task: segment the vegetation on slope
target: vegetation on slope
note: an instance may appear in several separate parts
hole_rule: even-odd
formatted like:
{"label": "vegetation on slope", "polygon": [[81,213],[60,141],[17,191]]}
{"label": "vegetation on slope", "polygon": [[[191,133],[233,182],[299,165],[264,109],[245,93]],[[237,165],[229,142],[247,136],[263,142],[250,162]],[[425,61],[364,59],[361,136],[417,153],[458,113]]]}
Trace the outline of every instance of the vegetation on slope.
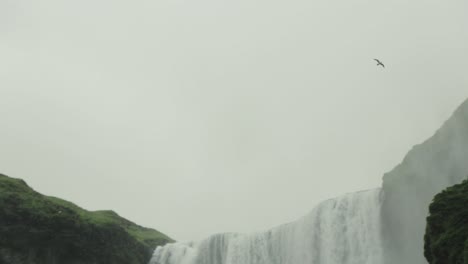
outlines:
{"label": "vegetation on slope", "polygon": [[82,263],[147,264],[155,247],[172,241],[169,237],[155,230],[139,226],[121,217],[112,211],[97,211],[93,212],[82,209],[74,204],[58,198],[43,195],[33,190],[23,180],[15,179],[0,174],[0,262],[11,263]]}
{"label": "vegetation on slope", "polygon": [[465,180],[464,182],[448,188],[442,192],[436,195],[428,210],[430,214],[427,218],[427,224],[426,228],[424,252],[426,258],[430,264],[468,264],[468,180]]}

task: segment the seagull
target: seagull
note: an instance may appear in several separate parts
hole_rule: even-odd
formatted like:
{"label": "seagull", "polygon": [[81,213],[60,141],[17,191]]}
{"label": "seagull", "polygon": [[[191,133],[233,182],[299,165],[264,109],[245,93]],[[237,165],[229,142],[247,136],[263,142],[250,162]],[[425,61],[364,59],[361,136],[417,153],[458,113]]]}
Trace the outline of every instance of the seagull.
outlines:
{"label": "seagull", "polygon": [[381,66],[385,68],[385,66],[382,62],[377,59],[373,59],[377,62],[377,66]]}

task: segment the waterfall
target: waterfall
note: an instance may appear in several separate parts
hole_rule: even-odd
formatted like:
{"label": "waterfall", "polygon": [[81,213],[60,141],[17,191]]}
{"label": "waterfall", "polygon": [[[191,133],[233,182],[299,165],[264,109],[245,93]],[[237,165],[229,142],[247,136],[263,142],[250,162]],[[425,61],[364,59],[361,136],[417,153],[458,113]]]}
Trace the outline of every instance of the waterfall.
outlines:
{"label": "waterfall", "polygon": [[310,213],[297,221],[274,228],[268,231],[251,234],[217,234],[199,242],[182,243],[178,242],[159,247],[155,251],[149,264],[383,264],[380,218],[381,198],[381,190],[377,189],[349,194],[322,202]]}

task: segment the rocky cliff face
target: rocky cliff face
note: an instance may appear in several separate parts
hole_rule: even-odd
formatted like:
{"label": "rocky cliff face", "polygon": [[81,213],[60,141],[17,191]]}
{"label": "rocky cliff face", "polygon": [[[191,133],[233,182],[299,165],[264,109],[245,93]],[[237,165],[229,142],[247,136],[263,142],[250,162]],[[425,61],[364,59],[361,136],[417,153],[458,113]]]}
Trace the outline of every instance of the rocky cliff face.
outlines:
{"label": "rocky cliff face", "polygon": [[[287,264],[321,263],[418,264],[427,263],[424,257],[424,237],[428,207],[435,194],[447,187],[460,182],[468,176],[468,100],[458,108],[450,119],[429,139],[411,150],[400,164],[390,172],[384,175],[382,192],[368,199],[355,199],[362,194],[357,193],[350,195],[352,201],[328,207],[331,203],[324,202],[315,209],[311,215],[299,221],[266,232],[249,235],[214,235],[200,242],[183,244],[179,243],[158,247],[151,262],[155,264],[210,263],[218,264],[225,263],[248,264],[248,263]],[[438,262],[443,264],[461,262]]]}
{"label": "rocky cliff face", "polygon": [[436,195],[433,202],[429,208],[430,215],[427,219],[427,224],[426,228],[424,254],[430,264],[444,264],[449,263],[468,264],[468,179],[462,183],[449,188]]}
{"label": "rocky cliff face", "polygon": [[383,233],[387,264],[399,263],[427,263],[423,255],[423,240],[425,229],[425,222],[428,212],[428,207],[434,196],[443,189],[463,181],[468,176],[468,101],[465,101],[455,112],[451,118],[429,139],[422,144],[415,146],[406,156],[401,164],[388,173],[384,175],[383,182],[384,199],[382,207]]}
{"label": "rocky cliff face", "polygon": [[69,202],[53,197],[44,196],[30,188],[24,181],[0,175],[0,264],[109,264],[147,264],[154,249],[158,246],[172,241],[169,237],[155,230],[139,226],[119,216],[114,211],[101,211],[91,212],[83,209]]}

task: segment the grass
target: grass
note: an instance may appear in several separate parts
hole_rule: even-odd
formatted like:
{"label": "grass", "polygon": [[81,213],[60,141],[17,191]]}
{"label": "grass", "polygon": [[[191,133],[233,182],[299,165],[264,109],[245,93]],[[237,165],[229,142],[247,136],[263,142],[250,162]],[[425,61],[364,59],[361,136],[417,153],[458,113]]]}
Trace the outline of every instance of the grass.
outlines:
{"label": "grass", "polygon": [[140,226],[120,216],[113,211],[88,211],[72,203],[59,198],[43,195],[30,188],[23,180],[11,178],[0,174],[0,246],[12,248],[18,251],[24,248],[32,248],[38,251],[36,255],[42,258],[47,258],[46,253],[40,254],[41,252],[53,249],[60,254],[59,259],[83,259],[89,262],[93,261],[99,263],[147,263],[155,247],[173,241],[171,238],[156,230]]}

